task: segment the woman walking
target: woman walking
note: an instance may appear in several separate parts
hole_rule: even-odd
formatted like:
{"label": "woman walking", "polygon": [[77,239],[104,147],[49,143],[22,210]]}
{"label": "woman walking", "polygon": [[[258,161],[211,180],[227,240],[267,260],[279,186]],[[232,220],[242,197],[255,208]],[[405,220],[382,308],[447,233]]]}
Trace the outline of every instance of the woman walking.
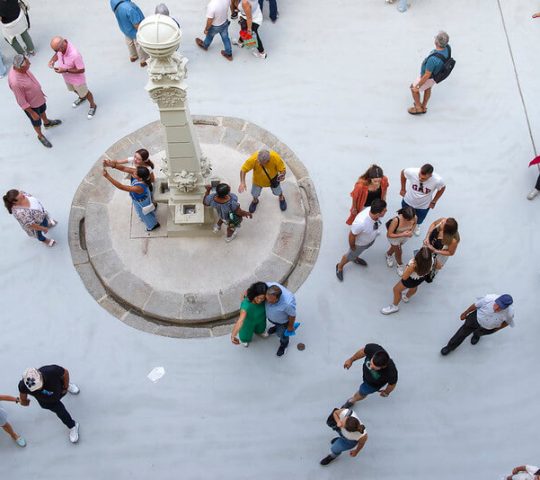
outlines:
{"label": "woman walking", "polygon": [[58,222],[52,219],[44,208],[39,200],[30,194],[15,189],[11,189],[3,196],[4,204],[9,213],[13,215],[27,234],[31,237],[37,238],[41,242],[43,242],[46,246],[51,247],[56,244],[56,240],[45,237],[49,229],[55,227]]}
{"label": "woman walking", "polygon": [[[5,39],[13,48],[19,54],[26,54],[35,55],[35,47],[28,31],[30,27],[29,23],[29,19],[27,11],[28,8],[26,0],[0,0],[0,18],[3,35]],[[20,43],[17,37],[20,37]]]}
{"label": "woman walking", "polygon": [[[16,433],[11,425],[7,420],[7,413],[4,409],[0,408],[0,426],[12,439],[19,447],[26,447],[26,440],[21,436]],[[13,402],[18,404],[20,402],[19,398],[7,395],[0,395],[0,401],[6,401]]]}
{"label": "woman walking", "polygon": [[384,174],[382,168],[376,165],[371,165],[362,176],[360,176],[355,184],[353,191],[350,194],[352,198],[352,204],[349,217],[346,222],[349,225],[351,225],[359,212],[365,208],[370,206],[374,199],[378,198],[385,201],[389,184],[388,179]]}
{"label": "woman walking", "polygon": [[[267,56],[259,33],[259,28],[263,21],[263,15],[258,0],[240,0],[238,7],[238,11],[240,16],[239,21],[241,27],[241,31],[244,31],[256,38],[257,42],[257,47],[252,51],[253,55],[264,60]],[[234,44],[243,47],[244,40],[240,37],[237,41],[233,41]]]}
{"label": "woman walking", "polygon": [[240,314],[238,319],[233,328],[231,335],[231,340],[233,344],[248,347],[253,337],[254,333],[264,337],[268,337],[266,330],[266,319],[265,302],[267,287],[266,283],[262,282],[256,282],[249,287],[243,300],[240,307]]}
{"label": "woman walking", "polygon": [[128,192],[132,200],[133,206],[142,222],[144,223],[148,232],[152,231],[160,227],[155,214],[155,207],[152,201],[151,190],[152,185],[150,181],[150,171],[145,167],[137,167],[132,174],[129,186],[124,184],[111,177],[111,176],[104,165],[103,176],[118,189]]}
{"label": "woman walking", "polygon": [[394,263],[394,255],[397,265],[397,272],[399,276],[403,275],[404,268],[402,262],[402,245],[412,236],[417,224],[417,219],[415,211],[411,206],[406,206],[397,211],[397,215],[386,223],[387,229],[387,237],[390,244],[390,248],[386,253],[386,259],[388,267],[393,267]]}
{"label": "woman walking", "polygon": [[402,299],[406,304],[416,292],[419,285],[424,282],[431,272],[433,264],[433,259],[429,248],[423,246],[416,254],[414,258],[410,261],[405,270],[401,279],[393,288],[393,303],[390,305],[381,309],[381,313],[385,315],[396,313],[399,309],[399,304]]}
{"label": "woman walking", "polygon": [[424,243],[431,251],[434,257],[434,269],[428,283],[432,281],[438,270],[442,269],[449,257],[454,255],[460,242],[460,237],[458,231],[458,222],[453,218],[440,218],[431,224],[427,233]]}

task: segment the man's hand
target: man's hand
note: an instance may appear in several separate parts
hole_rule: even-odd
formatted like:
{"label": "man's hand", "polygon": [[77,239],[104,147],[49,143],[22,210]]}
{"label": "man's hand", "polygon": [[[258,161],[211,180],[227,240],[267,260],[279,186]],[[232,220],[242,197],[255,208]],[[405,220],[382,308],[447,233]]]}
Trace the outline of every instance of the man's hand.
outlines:
{"label": "man's hand", "polygon": [[466,316],[466,312],[462,313],[460,316],[460,320],[464,321],[465,320],[467,315]]}
{"label": "man's hand", "polygon": [[48,63],[48,67],[50,68],[54,68],[54,64],[55,62],[54,60],[50,60]]}
{"label": "man's hand", "polygon": [[208,29],[205,29],[204,32],[205,35],[209,34],[208,33]]}
{"label": "man's hand", "polygon": [[246,189],[246,184],[244,183],[240,183],[239,188],[238,186],[238,191],[239,193],[243,193]]}
{"label": "man's hand", "polygon": [[408,230],[404,232],[405,235],[404,236],[408,237],[412,237],[413,235],[413,230]]}
{"label": "man's hand", "polygon": [[400,196],[404,197],[406,193],[406,191],[404,188],[400,190]]}
{"label": "man's hand", "polygon": [[231,336],[231,340],[233,344],[238,345],[240,344],[240,342],[238,338],[234,336],[235,337]]}
{"label": "man's hand", "polygon": [[387,397],[391,394],[389,393],[384,390],[380,392],[380,396],[383,397]]}
{"label": "man's hand", "polygon": [[344,368],[346,369],[350,369],[350,367],[351,367],[353,363],[352,359],[348,358],[350,359],[347,359],[344,363]]}
{"label": "man's hand", "polygon": [[21,398],[19,402],[20,405],[25,407],[29,405],[30,404],[30,400],[27,398],[25,399]]}
{"label": "man's hand", "polygon": [[67,69],[55,67],[54,70],[55,72],[60,74],[62,73],[66,73],[67,71]]}
{"label": "man's hand", "polygon": [[436,202],[435,201],[431,201],[429,205],[429,208],[434,209],[436,205]]}
{"label": "man's hand", "polygon": [[534,14],[533,13],[532,18],[536,18],[540,17],[540,12]]}
{"label": "man's hand", "polygon": [[356,457],[358,455],[359,451],[355,450],[351,450],[350,452],[350,456],[352,457]]}

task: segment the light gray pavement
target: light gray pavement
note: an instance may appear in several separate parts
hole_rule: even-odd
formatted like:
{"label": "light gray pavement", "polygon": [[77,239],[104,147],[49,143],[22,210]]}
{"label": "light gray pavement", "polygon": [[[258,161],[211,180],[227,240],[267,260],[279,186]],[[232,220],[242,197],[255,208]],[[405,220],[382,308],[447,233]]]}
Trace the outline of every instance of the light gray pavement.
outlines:
{"label": "light gray pavement", "polygon": [[[329,478],[410,479],[498,478],[517,464],[537,461],[538,394],[538,272],[540,203],[524,200],[537,174],[525,166],[534,155],[496,2],[456,0],[450,3],[416,0],[405,15],[380,0],[333,3],[305,0],[281,4],[278,23],[264,23],[261,32],[269,55],[265,63],[240,50],[231,64],[221,59],[219,38],[208,52],[199,51],[192,40],[203,30],[204,1],[192,0],[169,6],[184,28],[183,52],[190,60],[190,104],[193,114],[240,116],[264,127],[286,142],[305,163],[317,187],[325,224],[322,248],[317,265],[297,295],[304,353],[292,349],[282,360],[275,359],[276,339],[256,342],[247,349],[234,348],[228,337],[182,340],[154,336],[129,328],[107,313],[88,295],[72,265],[67,242],[67,221],[73,193],[97,156],[116,140],[158,117],[143,88],[146,73],[128,61],[125,45],[106,2],[54,1],[32,5],[33,36],[39,49],[32,68],[46,90],[51,117],[61,117],[66,124],[50,132],[51,152],[37,143],[27,119],[16,106],[4,79],[0,81],[1,164],[4,168],[2,188],[20,187],[38,196],[61,223],[54,233],[60,244],[50,251],[27,238],[7,214],[0,216],[3,243],[1,278],[3,335],[1,393],[14,393],[20,372],[27,366],[56,362],[69,368],[82,394],[65,402],[81,426],[81,444],[70,446],[64,426],[49,412],[6,405],[11,421],[30,443],[24,452],[16,449],[7,436],[0,436],[1,471],[6,478],[152,478],[167,479]],[[383,238],[368,252],[369,271],[347,268],[343,285],[334,278],[334,265],[346,247],[348,196],[356,178],[372,160],[383,166],[390,179],[390,210],[399,207],[399,169],[432,161],[449,185],[431,220],[442,214],[458,218],[463,243],[433,284],[422,286],[417,297],[398,314],[382,318],[378,309],[388,303],[396,276],[385,264]],[[345,456],[325,470],[318,465],[333,434],[323,423],[330,409],[346,398],[359,383],[362,369],[342,370],[343,360],[366,342],[376,340],[389,349],[401,371],[397,390],[387,399],[371,397],[356,408],[371,433],[366,448],[355,460]],[[540,23],[529,18],[540,7],[537,1],[501,0],[536,144],[540,119],[537,49]],[[509,291],[516,301],[516,327],[482,340],[474,349],[468,342],[444,360],[437,352],[459,325],[458,315],[477,294]],[[413,119],[405,112],[410,103],[408,87],[439,28],[448,30],[458,64],[451,78],[434,91],[428,115]],[[99,106],[95,119],[88,123],[84,106],[74,111],[62,81],[47,69],[49,39],[58,32],[73,40],[86,58],[89,85]],[[155,385],[145,378],[154,366],[164,366],[167,374]],[[145,12],[153,11],[154,1],[139,1]]]}

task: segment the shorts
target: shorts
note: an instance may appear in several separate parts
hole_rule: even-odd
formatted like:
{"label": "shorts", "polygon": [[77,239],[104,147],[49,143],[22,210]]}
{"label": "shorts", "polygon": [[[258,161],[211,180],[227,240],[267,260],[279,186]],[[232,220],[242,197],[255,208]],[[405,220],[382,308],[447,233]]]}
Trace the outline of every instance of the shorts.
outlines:
{"label": "shorts", "polygon": [[[253,184],[251,190],[251,194],[254,198],[258,198],[261,194],[262,190],[262,188],[268,188],[266,187],[262,187],[255,184]],[[282,195],[282,190],[281,185],[277,185],[279,186],[275,188],[270,187],[274,195],[278,196]]]}
{"label": "shorts", "polygon": [[7,422],[7,413],[4,409],[0,408],[0,427],[3,427]]}
{"label": "shorts", "polygon": [[[44,103],[44,104],[38,107],[30,107],[33,111],[39,115],[45,113],[46,109],[46,103]],[[40,127],[42,123],[41,118],[37,120],[33,120],[29,113],[25,110],[24,112],[30,120],[33,126],[36,127]]]}
{"label": "shorts", "polygon": [[356,248],[353,252],[353,250],[349,250],[346,254],[347,260],[349,261],[353,261],[357,259],[363,252],[372,246],[375,241],[374,239],[370,244],[362,246],[356,246]]}
{"label": "shorts", "polygon": [[425,278],[423,277],[419,279],[414,279],[409,277],[409,278],[401,280],[402,285],[407,288],[416,288],[425,281]]}
{"label": "shorts", "polygon": [[396,246],[400,246],[407,242],[408,239],[409,241],[409,237],[400,237],[398,238],[388,238],[390,245]]}
{"label": "shorts", "polygon": [[[432,78],[430,78],[420,87],[419,92],[423,92],[428,89],[432,88],[436,83]],[[416,81],[413,84],[414,87],[416,87],[420,81],[421,77],[418,77]]]}
{"label": "shorts", "polygon": [[360,385],[359,389],[359,393],[363,396],[367,396],[374,393],[378,391],[380,389],[364,382]]}
{"label": "shorts", "polygon": [[70,84],[66,82],[66,84],[68,91],[76,92],[80,99],[86,97],[89,92],[89,91],[86,84],[76,85]]}

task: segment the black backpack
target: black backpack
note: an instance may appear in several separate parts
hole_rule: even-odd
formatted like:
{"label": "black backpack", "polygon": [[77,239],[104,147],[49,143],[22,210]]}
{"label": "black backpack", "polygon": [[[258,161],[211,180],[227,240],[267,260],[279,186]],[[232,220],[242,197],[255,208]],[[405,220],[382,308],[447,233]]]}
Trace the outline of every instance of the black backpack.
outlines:
{"label": "black backpack", "polygon": [[448,58],[439,53],[433,53],[427,57],[434,56],[438,58],[443,61],[443,66],[441,70],[437,74],[433,74],[432,77],[436,84],[440,83],[448,77],[451,73],[456,63],[456,61],[452,58],[451,53],[451,48],[448,44]]}

